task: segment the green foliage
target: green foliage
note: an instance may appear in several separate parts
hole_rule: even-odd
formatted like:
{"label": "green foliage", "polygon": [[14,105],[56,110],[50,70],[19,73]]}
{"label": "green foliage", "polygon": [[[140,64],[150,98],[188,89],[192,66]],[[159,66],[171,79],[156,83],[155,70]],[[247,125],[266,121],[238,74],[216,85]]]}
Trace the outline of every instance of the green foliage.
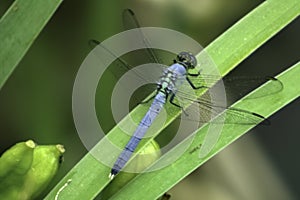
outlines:
{"label": "green foliage", "polygon": [[56,9],[60,4],[63,0],[45,0],[41,1],[37,0],[16,0],[9,9],[0,20],[0,64],[0,90],[5,82],[28,50],[42,29],[48,21]]}
{"label": "green foliage", "polygon": [[[300,11],[300,2],[297,0],[289,0],[285,1],[275,0],[270,0],[263,3],[229,29],[206,48],[206,52],[210,55],[218,67],[223,77],[239,63],[299,15]],[[197,153],[198,148],[202,141],[207,127],[207,125],[199,129],[191,147],[181,158],[171,165],[161,170],[139,175],[116,194],[112,199],[153,199],[157,198],[183,178],[210,158],[253,127],[246,125],[241,126],[237,125],[225,125],[220,139],[208,156],[200,159]],[[59,190],[70,179],[72,179],[72,184],[65,188],[63,193],[61,194],[60,199],[92,199],[109,184],[108,175],[111,169],[95,159],[91,154],[87,154],[66,176],[49,194],[45,199],[53,199]],[[267,117],[300,95],[300,91],[293,86],[298,82],[297,77],[299,73],[299,64],[297,64],[277,77],[284,83],[284,90],[271,97],[249,101],[240,101],[233,106],[259,113]],[[124,133],[117,126],[110,131],[107,137],[111,142],[120,147],[124,147],[129,139],[128,135]],[[146,109],[141,106],[139,106],[129,114],[133,119],[137,121],[143,117]],[[105,143],[101,141],[92,149],[105,155],[110,155],[109,150],[105,149]],[[156,134],[152,138],[144,139],[139,146],[145,145],[161,131],[159,129]],[[178,113],[174,113],[171,117],[170,115],[165,127],[175,119]],[[178,146],[161,158],[165,159],[171,154],[176,153]],[[268,83],[255,91],[258,93],[268,87]],[[127,117],[119,123],[125,125],[130,119]],[[202,54],[199,54],[197,58],[201,64]]]}
{"label": "green foliage", "polygon": [[[32,199],[38,196],[48,185],[56,173],[59,166],[61,157],[64,150],[61,145],[56,145],[38,146],[31,140],[25,142],[21,142],[15,145],[5,152],[0,159],[0,195],[2,199],[12,199],[21,200]],[[15,0],[0,21],[0,89],[16,67],[50,18],[62,1],[60,0],[42,0],[44,1],[34,0],[29,1],[23,0]]]}
{"label": "green foliage", "polygon": [[2,198],[4,199],[27,200],[35,198],[46,188],[56,173],[61,162],[62,155],[64,152],[63,146],[59,145],[36,145],[31,139],[25,142],[21,142],[16,144],[5,152],[3,154],[0,158],[0,193]]}

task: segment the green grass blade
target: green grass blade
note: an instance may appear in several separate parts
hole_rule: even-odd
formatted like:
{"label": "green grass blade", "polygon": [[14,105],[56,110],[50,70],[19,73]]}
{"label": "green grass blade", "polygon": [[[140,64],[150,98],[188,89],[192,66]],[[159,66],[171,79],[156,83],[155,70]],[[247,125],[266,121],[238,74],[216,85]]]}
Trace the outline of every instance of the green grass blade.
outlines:
{"label": "green grass blade", "polygon": [[[207,47],[206,49],[219,68],[222,75],[226,74],[245,58],[251,54],[256,49],[278,32],[290,22],[298,16],[300,12],[300,2],[296,0],[278,1],[280,0],[270,0],[263,3],[246,16]],[[59,190],[68,182],[68,178],[73,180],[59,195],[59,199],[93,199],[109,182],[108,175],[110,172],[110,168],[97,161],[89,154],[87,154],[61,181],[48,195],[45,199],[49,200],[54,198]],[[157,184],[165,181],[172,176],[172,181],[162,190],[166,190],[186,175],[187,171],[189,172],[199,166],[199,160],[195,159],[189,159],[187,164],[191,167],[187,170],[176,167],[176,173],[169,173],[157,182],[150,186],[141,175],[137,180],[143,180],[138,187],[140,191],[141,186],[147,186],[147,192],[144,191],[142,198],[140,193],[135,196],[137,189],[129,185],[124,191],[116,196],[116,199],[145,199],[149,194],[149,199],[153,199],[159,195],[163,191],[158,189],[161,185],[157,186]],[[109,140],[119,147],[124,147],[129,139],[128,135],[124,134],[118,127],[114,127],[107,136]],[[130,113],[131,117],[137,121],[142,118],[146,110],[145,106],[139,106]],[[265,116],[281,107],[275,109],[269,108],[269,104],[263,104],[263,111],[256,109],[252,110],[252,107],[242,107],[245,109],[260,113]],[[103,140],[98,143],[94,149],[104,155],[111,155],[108,149],[105,148],[105,143]],[[220,149],[224,148],[233,139],[224,142],[222,136],[222,143],[219,142],[215,148]],[[178,113],[174,112],[165,125],[166,126],[174,119]],[[241,130],[234,130],[234,135],[238,135],[242,134]],[[126,124],[130,119],[126,117],[120,123]],[[140,146],[145,145],[151,138],[142,141]],[[293,99],[289,95],[283,98],[287,98],[286,103]],[[290,80],[283,84],[291,85]],[[167,109],[172,109],[167,103]],[[197,57],[201,60],[201,54]],[[193,155],[191,158],[198,157]],[[131,183],[136,186],[135,182]],[[150,187],[155,189],[151,190]]]}
{"label": "green grass blade", "polygon": [[16,0],[9,9],[0,20],[0,78],[0,90],[5,82],[11,74],[25,54],[33,42],[37,37],[42,29],[48,21],[62,1],[63,0],[20,0]]}
{"label": "green grass blade", "polygon": [[261,4],[251,12],[240,20],[233,26],[214,41],[205,49],[215,63],[218,67],[221,75],[225,76],[229,72],[238,64],[251,54],[259,47],[295,18],[299,16],[300,12],[300,1],[296,0],[281,1],[279,0],[269,0]]}
{"label": "green grass blade", "polygon": [[[129,197],[133,200],[136,199],[156,199],[194,170],[200,166],[227,146],[233,142],[256,125],[238,125],[226,124],[223,128],[219,139],[217,143],[209,154],[203,158],[199,158],[199,144],[202,144],[205,135],[207,131],[208,125],[204,126],[197,131],[193,142],[183,155],[171,165],[157,171],[150,172],[139,175],[125,186],[115,195],[111,199],[117,200],[118,199],[125,199]],[[267,117],[268,117],[286,105],[300,96],[300,87],[293,87],[296,85],[300,84],[299,73],[300,75],[300,62],[299,62],[276,77],[283,83],[284,89],[276,94],[267,96],[262,98],[247,100],[242,99],[233,105],[233,107],[246,108],[262,114]],[[184,141],[162,157],[161,160],[167,159],[177,154],[177,150],[184,146],[186,141]],[[264,87],[268,87],[268,82],[251,93],[250,95],[254,95],[265,89]]]}

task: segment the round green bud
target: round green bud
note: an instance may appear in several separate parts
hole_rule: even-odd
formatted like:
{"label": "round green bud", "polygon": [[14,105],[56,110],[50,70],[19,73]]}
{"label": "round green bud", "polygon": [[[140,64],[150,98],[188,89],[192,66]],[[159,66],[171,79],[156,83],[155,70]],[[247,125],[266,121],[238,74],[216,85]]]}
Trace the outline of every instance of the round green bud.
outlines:
{"label": "round green bud", "polygon": [[100,196],[104,199],[108,199],[125,185],[139,173],[134,173],[126,172],[126,168],[129,171],[133,171],[140,172],[142,171],[156,161],[161,155],[160,148],[158,144],[155,140],[151,140],[146,146],[139,151],[138,155],[137,155],[125,166],[124,170],[119,173],[113,180],[103,191]]}
{"label": "round green bud", "polygon": [[62,162],[62,154],[66,151],[62,145],[40,145],[35,148],[34,153],[34,158],[30,169],[27,174],[26,178],[23,192],[27,193],[31,195],[31,199],[33,199],[39,195],[48,185],[53,178]]}
{"label": "round green bud", "polygon": [[29,141],[17,143],[5,152],[3,154],[0,159],[0,189],[1,199],[27,200],[36,198],[47,186],[52,179],[56,173],[59,166],[62,160],[62,155],[65,151],[62,145],[42,145],[38,146],[31,140],[27,140]]}
{"label": "round green bud", "polygon": [[34,149],[37,145],[31,140],[26,141],[18,143],[13,146],[7,150],[3,153],[0,159],[0,193],[2,199],[20,199],[20,192],[24,186],[26,174],[27,174],[31,167],[33,160]]}

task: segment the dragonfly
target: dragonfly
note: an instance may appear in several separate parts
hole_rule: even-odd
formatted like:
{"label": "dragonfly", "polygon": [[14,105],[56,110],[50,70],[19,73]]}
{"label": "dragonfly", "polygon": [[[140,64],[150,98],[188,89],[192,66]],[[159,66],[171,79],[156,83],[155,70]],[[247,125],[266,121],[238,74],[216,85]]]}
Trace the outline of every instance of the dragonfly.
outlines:
{"label": "dragonfly", "polygon": [[[210,89],[211,84],[215,83],[220,77],[202,74],[200,69],[196,74],[191,72],[197,67],[197,59],[193,53],[186,51],[182,51],[177,54],[172,64],[165,68],[156,83],[156,93],[141,104],[152,101],[151,105],[123,150],[118,157],[113,166],[108,178],[112,179],[123,169],[130,159],[133,153],[144,136],[167,102],[176,107],[182,110],[185,115],[189,116],[184,106],[179,103],[176,99],[183,99],[188,102],[194,103],[199,107],[201,111],[200,115],[202,119],[190,119],[193,120],[198,120],[205,123],[211,122],[211,116],[216,116],[222,110],[226,110],[226,119],[221,119],[219,123],[240,124],[257,124],[262,122],[269,123],[262,115],[249,111],[217,104],[205,96],[195,99],[190,97],[182,85],[187,85],[193,90]],[[262,78],[244,77],[236,77],[232,78],[223,78],[223,81],[229,85],[237,86],[242,88],[254,82],[271,80],[273,89],[264,92],[268,95],[278,92],[283,88],[282,84],[278,79],[271,77]],[[128,29],[136,28],[140,28],[140,25],[133,11],[129,9],[125,9],[123,13],[123,22],[129,24]],[[121,58],[116,56],[106,47],[96,40],[90,40],[89,44],[93,46],[97,45],[112,55],[125,70],[132,70],[134,67]],[[154,63],[158,63],[161,61],[154,51],[154,50],[149,47],[150,45],[142,31],[139,31],[145,45],[148,56]],[[137,76],[141,77],[142,75],[136,72]]]}

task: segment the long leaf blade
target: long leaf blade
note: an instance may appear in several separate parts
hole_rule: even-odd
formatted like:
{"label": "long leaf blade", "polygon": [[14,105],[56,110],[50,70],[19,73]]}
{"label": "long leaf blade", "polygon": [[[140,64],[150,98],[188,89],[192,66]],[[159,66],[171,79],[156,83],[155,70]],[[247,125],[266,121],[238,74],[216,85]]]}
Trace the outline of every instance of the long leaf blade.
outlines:
{"label": "long leaf blade", "polygon": [[0,20],[0,64],[0,89],[4,84],[23,57],[32,44],[51,17],[55,11],[62,1],[63,0],[29,0],[31,1],[23,0],[16,0]]}

